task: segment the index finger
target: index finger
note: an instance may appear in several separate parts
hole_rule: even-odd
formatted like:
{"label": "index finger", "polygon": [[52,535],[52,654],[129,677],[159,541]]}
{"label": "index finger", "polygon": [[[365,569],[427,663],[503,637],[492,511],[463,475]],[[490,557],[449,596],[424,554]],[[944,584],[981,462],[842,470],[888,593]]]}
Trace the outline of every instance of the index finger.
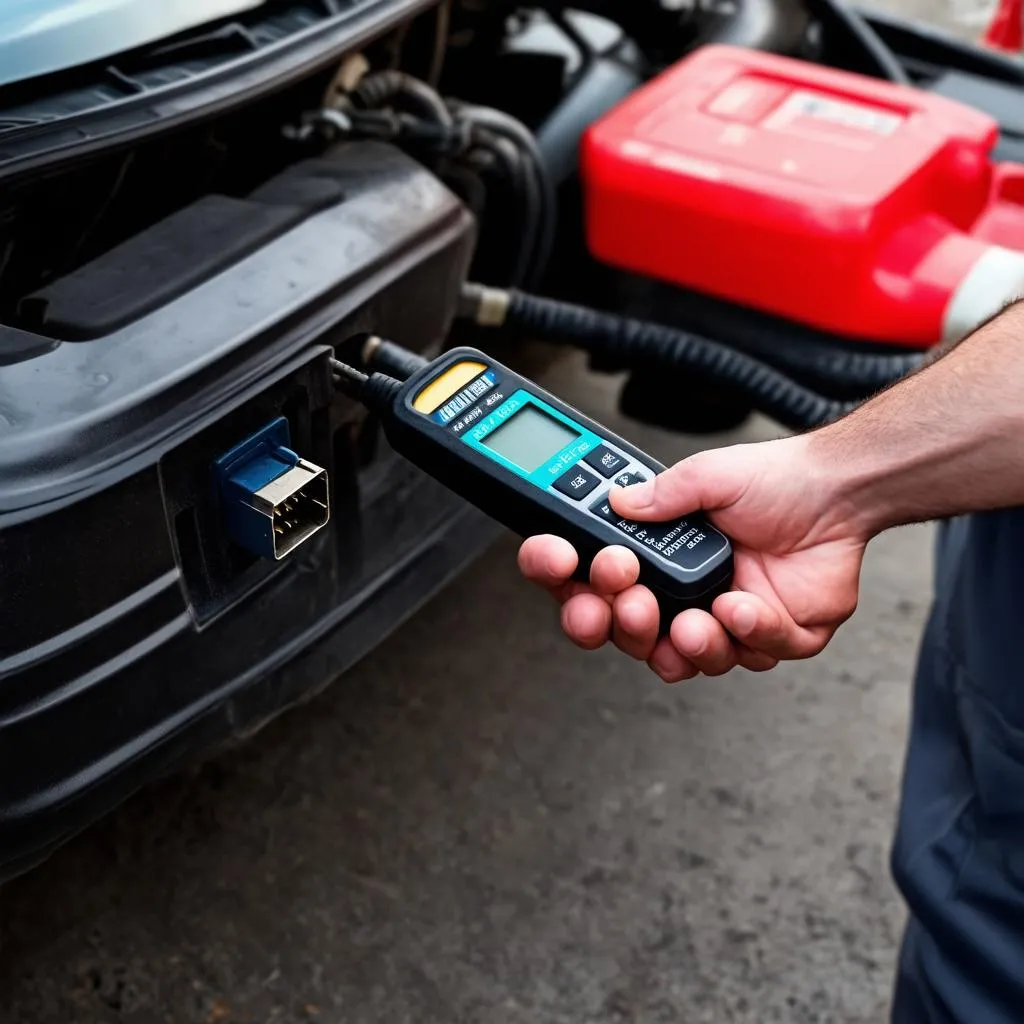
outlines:
{"label": "index finger", "polygon": [[563,538],[551,535],[539,535],[527,539],[520,547],[517,561],[520,570],[525,577],[531,581],[547,588],[558,587],[569,580],[578,567],[579,561],[577,553],[571,544]]}

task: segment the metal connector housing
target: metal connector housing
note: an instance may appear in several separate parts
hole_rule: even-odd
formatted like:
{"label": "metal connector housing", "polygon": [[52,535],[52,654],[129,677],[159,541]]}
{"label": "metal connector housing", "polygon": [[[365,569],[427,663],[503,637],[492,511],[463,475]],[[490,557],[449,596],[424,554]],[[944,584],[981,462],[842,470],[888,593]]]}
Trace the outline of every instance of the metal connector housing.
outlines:
{"label": "metal connector housing", "polygon": [[263,558],[281,560],[325,526],[330,518],[329,485],[327,472],[297,455],[290,447],[290,431],[287,421],[281,416],[214,461],[214,474],[218,484],[226,529],[234,542]]}

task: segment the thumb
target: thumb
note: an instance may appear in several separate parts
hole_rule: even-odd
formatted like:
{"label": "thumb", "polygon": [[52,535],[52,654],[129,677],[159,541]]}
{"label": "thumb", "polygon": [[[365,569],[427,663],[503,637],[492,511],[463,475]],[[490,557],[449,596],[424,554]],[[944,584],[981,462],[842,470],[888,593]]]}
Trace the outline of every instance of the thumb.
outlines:
{"label": "thumb", "polygon": [[609,499],[615,511],[622,516],[643,521],[662,521],[686,515],[702,509],[708,510],[719,509],[731,504],[737,498],[736,487],[730,486],[732,474],[723,472],[723,458],[727,460],[726,450],[699,453],[666,470],[651,480],[625,488],[613,488]]}

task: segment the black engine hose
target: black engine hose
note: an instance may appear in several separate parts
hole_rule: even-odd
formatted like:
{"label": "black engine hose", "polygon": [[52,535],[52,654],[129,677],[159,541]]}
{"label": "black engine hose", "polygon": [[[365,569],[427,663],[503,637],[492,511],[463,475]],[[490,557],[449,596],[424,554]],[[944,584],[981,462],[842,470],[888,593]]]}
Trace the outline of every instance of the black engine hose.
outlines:
{"label": "black engine hose", "polygon": [[532,257],[528,280],[533,284],[540,278],[549,261],[553,247],[557,223],[558,202],[555,188],[544,157],[533,133],[518,120],[502,111],[491,108],[462,103],[454,104],[456,112],[468,117],[473,123],[509,140],[526,154],[535,176],[541,202],[541,215],[536,246]]}
{"label": "black engine hose", "polygon": [[905,85],[910,84],[910,79],[894,54],[859,13],[846,5],[845,0],[804,0],[807,10],[822,23],[826,30],[830,29],[842,31],[860,52],[866,64],[871,66],[877,76],[892,82]]}
{"label": "black engine hose", "polygon": [[417,114],[449,128],[453,123],[453,119],[445,103],[438,93],[424,82],[406,73],[395,70],[383,70],[366,75],[352,92],[352,97],[359,105],[371,109],[376,109],[398,98],[404,98]]}
{"label": "black engine hose", "polygon": [[530,169],[520,150],[506,137],[477,126],[472,137],[501,165],[504,175],[512,186],[523,218],[521,239],[510,276],[513,286],[525,286],[529,281],[537,249],[537,244],[545,214],[537,179]]}
{"label": "black engine hose", "polygon": [[819,350],[801,351],[798,344],[760,351],[756,350],[747,353],[798,379],[802,383],[831,397],[866,398],[919,369],[925,359],[920,353],[888,354],[836,350],[827,352]]}
{"label": "black engine hose", "polygon": [[924,353],[857,339],[842,340],[811,328],[711,297],[673,290],[665,292],[659,286],[652,292],[641,292],[636,302],[653,302],[659,310],[658,320],[672,327],[712,338],[781,370],[796,381],[828,397],[853,400],[867,397],[919,368],[925,359]]}
{"label": "black engine hose", "polygon": [[566,343],[630,369],[671,373],[694,372],[706,379],[724,383],[742,395],[756,408],[790,429],[805,430],[830,422],[849,412],[860,403],[827,399],[759,360],[713,341],[663,326],[617,316],[563,302],[515,292],[490,292],[470,286],[465,293],[466,305],[479,324],[513,328],[539,340]]}

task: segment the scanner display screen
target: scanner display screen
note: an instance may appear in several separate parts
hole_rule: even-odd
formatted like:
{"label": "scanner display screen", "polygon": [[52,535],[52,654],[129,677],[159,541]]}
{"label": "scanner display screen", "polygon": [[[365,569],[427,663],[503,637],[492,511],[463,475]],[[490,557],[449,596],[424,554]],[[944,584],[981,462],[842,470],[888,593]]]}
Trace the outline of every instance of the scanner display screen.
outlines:
{"label": "scanner display screen", "polygon": [[481,441],[484,445],[527,473],[533,473],[547,461],[579,437],[578,432],[539,409],[535,405],[527,404]]}

